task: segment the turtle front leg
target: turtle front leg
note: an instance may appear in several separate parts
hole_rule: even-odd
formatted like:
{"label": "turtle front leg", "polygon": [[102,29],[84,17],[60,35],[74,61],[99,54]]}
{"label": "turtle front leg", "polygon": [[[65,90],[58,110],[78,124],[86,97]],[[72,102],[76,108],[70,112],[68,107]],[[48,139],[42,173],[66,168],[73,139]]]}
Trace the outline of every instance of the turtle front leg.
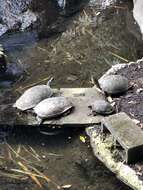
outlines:
{"label": "turtle front leg", "polygon": [[36,116],[36,119],[38,123],[39,126],[42,122],[43,121],[42,118],[41,118],[38,116]]}
{"label": "turtle front leg", "polygon": [[88,116],[96,116],[97,115],[95,111],[90,110],[88,113]]}
{"label": "turtle front leg", "polygon": [[87,107],[91,110],[88,112],[88,116],[96,116],[96,112],[93,110],[92,111],[92,106],[90,105]]}

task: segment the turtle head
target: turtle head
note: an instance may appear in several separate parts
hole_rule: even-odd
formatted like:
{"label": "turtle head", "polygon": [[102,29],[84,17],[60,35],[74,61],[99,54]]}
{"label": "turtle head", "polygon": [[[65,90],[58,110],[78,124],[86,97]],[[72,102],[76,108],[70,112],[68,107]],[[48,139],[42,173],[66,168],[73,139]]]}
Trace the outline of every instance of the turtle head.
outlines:
{"label": "turtle head", "polygon": [[16,108],[17,107],[15,102],[12,106],[14,108]]}
{"label": "turtle head", "polygon": [[89,107],[87,108],[92,109],[92,105],[91,104],[87,106]]}
{"label": "turtle head", "polygon": [[54,79],[54,77],[52,77],[48,80],[47,85],[49,88],[51,83]]}

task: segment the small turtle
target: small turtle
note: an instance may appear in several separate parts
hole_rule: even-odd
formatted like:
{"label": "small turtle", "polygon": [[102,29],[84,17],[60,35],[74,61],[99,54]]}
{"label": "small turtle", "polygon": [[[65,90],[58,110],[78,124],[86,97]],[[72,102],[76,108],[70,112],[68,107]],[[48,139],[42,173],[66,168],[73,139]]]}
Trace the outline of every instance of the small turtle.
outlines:
{"label": "small turtle", "polygon": [[48,98],[40,102],[37,106],[33,108],[35,113],[37,114],[37,117],[36,117],[39,122],[39,124],[41,123],[43,119],[49,119],[57,117],[65,113],[68,113],[73,107],[73,105],[69,99],[64,97],[50,97],[52,98]]}
{"label": "small turtle", "polygon": [[30,88],[23,93],[13,106],[14,107],[15,107],[23,111],[30,109],[34,107],[40,102],[45,99],[52,96],[53,94],[53,92],[51,88],[50,89],[50,84],[53,79],[52,77],[47,83],[47,85],[37,85],[35,86]]}
{"label": "small turtle", "polygon": [[101,115],[108,115],[113,113],[114,109],[106,100],[98,100],[94,101],[91,105],[87,106],[92,110],[92,115],[94,115],[94,116],[98,114]]}
{"label": "small turtle", "polygon": [[119,75],[108,75],[98,80],[100,88],[105,92],[109,94],[113,94],[112,95],[123,93],[127,91],[129,87],[129,83],[127,78],[123,76]]}

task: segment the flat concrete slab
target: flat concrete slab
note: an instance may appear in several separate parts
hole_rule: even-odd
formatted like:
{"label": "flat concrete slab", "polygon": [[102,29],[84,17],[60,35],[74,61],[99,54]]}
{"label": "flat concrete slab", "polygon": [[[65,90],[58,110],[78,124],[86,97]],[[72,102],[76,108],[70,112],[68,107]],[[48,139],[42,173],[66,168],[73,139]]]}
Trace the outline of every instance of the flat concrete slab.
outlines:
{"label": "flat concrete slab", "polygon": [[126,162],[127,163],[129,164],[138,161],[143,158],[143,132],[134,122],[127,114],[122,112],[108,117],[103,119],[102,122],[103,132],[105,132],[104,128],[105,129],[108,129],[116,142],[117,141],[125,151],[125,155],[124,158]]}
{"label": "flat concrete slab", "polygon": [[[89,115],[90,111],[91,110],[87,107],[92,101],[101,99],[105,99],[105,97],[103,93],[95,87],[91,88],[67,88],[55,89],[55,96],[57,96],[61,95],[66,97],[70,97],[75,107],[75,108],[69,115],[60,117],[60,118],[49,120],[45,120],[42,125],[53,126],[61,126],[66,125],[74,127],[75,126],[84,126],[84,125],[88,126],[92,124],[95,124],[100,123],[103,118],[102,116],[95,116]],[[29,113],[21,113],[17,110],[11,107],[7,110],[13,109],[11,111],[12,115],[8,114],[11,117],[6,120],[0,120],[0,124],[4,124],[23,125],[38,125],[38,123],[33,114]],[[2,113],[5,114],[7,113]]]}

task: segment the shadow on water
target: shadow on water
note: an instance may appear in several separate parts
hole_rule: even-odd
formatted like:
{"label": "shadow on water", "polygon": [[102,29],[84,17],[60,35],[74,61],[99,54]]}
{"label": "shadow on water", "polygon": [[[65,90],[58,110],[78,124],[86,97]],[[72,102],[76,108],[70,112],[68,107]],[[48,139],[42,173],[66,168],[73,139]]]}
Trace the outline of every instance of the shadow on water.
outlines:
{"label": "shadow on water", "polygon": [[[26,86],[37,83],[46,83],[47,77],[53,76],[55,79],[53,83],[53,87],[83,87],[91,86],[91,75],[97,79],[112,65],[119,63],[132,61],[142,57],[142,44],[140,41],[140,36],[137,30],[132,17],[131,6],[131,2],[126,1],[115,6],[112,6],[104,10],[96,7],[85,6],[81,12],[74,14],[75,7],[73,3],[78,2],[81,9],[79,1],[69,1],[66,9],[62,10],[50,1],[45,1],[45,5],[49,5],[54,8],[54,12],[48,9],[42,11],[41,20],[39,20],[38,27],[32,31],[9,33],[1,37],[1,43],[4,45],[6,53],[8,56],[8,69],[12,68],[9,75],[0,77],[0,83],[5,83],[1,86],[0,101],[0,109],[1,113],[0,120],[8,120],[9,124],[13,124],[15,113],[11,105],[15,102],[15,100],[24,90]],[[0,175],[1,175],[0,186],[1,190],[18,189],[39,189],[37,184],[25,175],[15,172],[13,175],[5,177],[1,174],[11,173],[10,169],[18,169],[23,170],[18,164],[19,161],[27,166],[31,165],[51,178],[52,180],[61,185],[72,184],[71,190],[118,189],[129,189],[121,183],[93,156],[87,142],[87,143],[81,143],[80,136],[85,136],[83,129],[61,129],[62,133],[52,136],[41,134],[38,129],[19,126],[19,127],[11,129],[8,135],[7,141],[10,146],[5,143],[1,144]],[[44,179],[40,179],[44,189],[57,189],[50,183],[48,187]],[[32,9],[40,8],[40,11],[44,9],[43,4],[36,8],[36,2]],[[7,81],[11,82],[8,86],[4,86]],[[8,128],[5,133],[1,133],[5,138]],[[46,17],[47,14],[53,15],[50,18]],[[14,151],[18,152],[15,155]]]}

